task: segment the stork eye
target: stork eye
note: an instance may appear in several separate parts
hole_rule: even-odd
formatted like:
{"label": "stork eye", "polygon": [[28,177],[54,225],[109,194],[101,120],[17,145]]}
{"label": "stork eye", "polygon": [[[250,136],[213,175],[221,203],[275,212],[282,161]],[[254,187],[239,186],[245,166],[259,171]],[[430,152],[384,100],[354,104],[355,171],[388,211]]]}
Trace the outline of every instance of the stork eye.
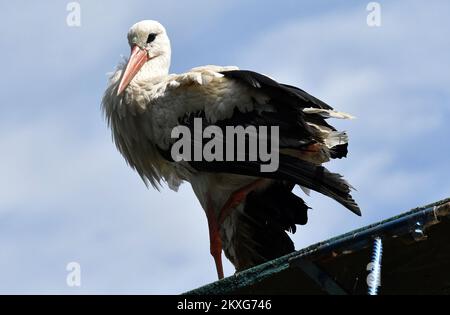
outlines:
{"label": "stork eye", "polygon": [[157,35],[156,33],[153,33],[149,34],[149,35],[147,39],[147,43],[150,43],[154,41]]}

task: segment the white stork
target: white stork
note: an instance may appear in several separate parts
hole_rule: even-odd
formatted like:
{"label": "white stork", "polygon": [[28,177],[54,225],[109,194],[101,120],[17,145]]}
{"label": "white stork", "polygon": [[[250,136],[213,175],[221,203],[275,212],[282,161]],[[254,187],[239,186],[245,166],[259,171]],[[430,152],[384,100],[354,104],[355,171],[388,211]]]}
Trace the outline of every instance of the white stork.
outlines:
{"label": "white stork", "polygon": [[[291,192],[296,184],[306,191],[312,189],[334,199],[358,215],[361,211],[350,195],[351,186],[338,174],[331,173],[321,165],[333,158],[344,158],[347,154],[347,134],[338,131],[326,122],[327,118],[352,118],[348,115],[335,111],[328,105],[298,88],[278,83],[270,78],[251,71],[242,71],[235,67],[206,66],[193,69],[183,74],[169,74],[171,55],[170,41],[164,27],[156,21],[146,20],[133,25],[128,33],[128,41],[131,48],[131,55],[126,63],[121,64],[111,77],[102,101],[102,106],[116,146],[131,167],[136,170],[146,184],[158,189],[162,181],[166,182],[170,188],[176,190],[183,181],[189,182],[207,216],[210,235],[210,251],[215,261],[218,277],[223,279],[222,250],[239,271],[293,251],[295,247],[285,231],[295,232],[296,224],[306,224],[308,208],[302,199]],[[279,130],[279,168],[274,172],[261,174],[259,161],[183,161],[175,162],[171,157],[170,150],[175,140],[170,136],[173,128],[180,125],[192,128],[193,117],[200,117],[204,125],[230,126],[277,126]]]}

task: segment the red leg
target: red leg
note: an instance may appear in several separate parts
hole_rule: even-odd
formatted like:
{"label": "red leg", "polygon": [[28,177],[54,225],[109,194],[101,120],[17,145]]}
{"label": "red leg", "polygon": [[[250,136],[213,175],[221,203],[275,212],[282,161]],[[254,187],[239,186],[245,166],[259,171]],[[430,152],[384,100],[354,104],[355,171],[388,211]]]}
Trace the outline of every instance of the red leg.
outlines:
{"label": "red leg", "polygon": [[209,231],[210,241],[210,252],[214,259],[216,267],[219,280],[224,278],[224,275],[222,261],[222,243],[220,235],[220,227],[217,220],[214,210],[211,206],[210,198],[208,198],[208,204],[207,215]]}
{"label": "red leg", "polygon": [[219,214],[219,218],[218,222],[220,226],[231,212],[235,208],[239,205],[244,201],[248,194],[257,188],[266,181],[263,179],[259,179],[243,187],[237,191],[233,192],[225,204],[222,208]]}
{"label": "red leg", "polygon": [[248,185],[243,187],[231,194],[231,195],[225,204],[222,208],[219,214],[219,218],[217,219],[215,212],[211,205],[210,197],[208,195],[207,216],[209,229],[210,241],[210,252],[214,259],[217,271],[218,277],[220,279],[224,278],[224,275],[222,261],[222,243],[220,235],[220,227],[223,222],[233,209],[243,202],[249,193],[257,188],[264,183],[264,179],[259,179]]}

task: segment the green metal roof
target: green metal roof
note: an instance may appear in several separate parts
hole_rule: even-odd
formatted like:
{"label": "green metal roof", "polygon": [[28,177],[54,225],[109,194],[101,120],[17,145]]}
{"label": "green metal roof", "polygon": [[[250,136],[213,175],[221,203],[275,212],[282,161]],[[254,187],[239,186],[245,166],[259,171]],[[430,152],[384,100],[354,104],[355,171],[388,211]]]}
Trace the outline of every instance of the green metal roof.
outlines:
{"label": "green metal roof", "polygon": [[377,237],[382,238],[384,249],[382,263],[380,294],[450,294],[450,227],[450,198],[426,206],[417,208],[405,213],[314,245],[255,267],[227,278],[186,293],[187,294],[367,294],[367,266],[371,259],[373,240]]}

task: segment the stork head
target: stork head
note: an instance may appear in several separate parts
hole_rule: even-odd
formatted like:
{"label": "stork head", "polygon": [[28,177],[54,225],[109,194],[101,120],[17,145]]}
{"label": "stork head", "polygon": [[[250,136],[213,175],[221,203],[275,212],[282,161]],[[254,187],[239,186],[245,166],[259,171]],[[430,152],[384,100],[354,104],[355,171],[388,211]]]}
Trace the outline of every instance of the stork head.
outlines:
{"label": "stork head", "polygon": [[170,41],[168,37],[165,29],[161,24],[156,21],[148,20],[144,20],[133,25],[128,32],[128,40],[131,50],[131,54],[119,84],[117,94],[120,95],[135,77],[140,79],[144,79],[168,74],[170,65],[171,51]]}

